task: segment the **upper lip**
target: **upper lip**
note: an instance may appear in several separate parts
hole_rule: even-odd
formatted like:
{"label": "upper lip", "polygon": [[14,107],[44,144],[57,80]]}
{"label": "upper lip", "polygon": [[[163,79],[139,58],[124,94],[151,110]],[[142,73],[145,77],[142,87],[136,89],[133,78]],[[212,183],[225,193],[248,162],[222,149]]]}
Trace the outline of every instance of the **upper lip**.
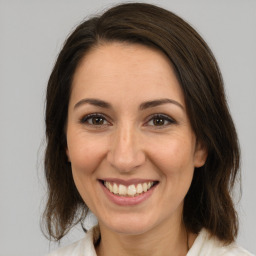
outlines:
{"label": "upper lip", "polygon": [[149,182],[157,182],[157,180],[149,179],[127,179],[127,180],[116,178],[104,178],[99,180],[104,181],[105,181],[113,183],[120,184],[127,186],[134,184],[135,185],[141,183],[141,184]]}

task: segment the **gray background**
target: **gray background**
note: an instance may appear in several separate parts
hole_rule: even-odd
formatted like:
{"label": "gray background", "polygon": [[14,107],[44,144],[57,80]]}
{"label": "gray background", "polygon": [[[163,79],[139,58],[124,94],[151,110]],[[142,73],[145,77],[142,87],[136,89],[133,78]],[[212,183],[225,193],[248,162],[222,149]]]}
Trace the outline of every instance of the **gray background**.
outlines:
{"label": "gray background", "polygon": [[[120,1],[97,0],[91,1],[46,0],[42,1],[30,0],[0,0],[0,208],[0,256],[28,256],[43,255],[57,246],[53,243],[49,243],[41,233],[39,223],[44,204],[45,186],[43,175],[44,127],[44,95],[47,81],[57,55],[63,42],[67,35],[84,17],[107,8]],[[255,186],[256,180],[256,152],[255,148],[256,136],[256,99],[256,63],[256,0],[251,0],[161,0],[147,2],[156,3],[178,14],[194,26],[206,40],[213,51],[220,65],[224,78],[229,105],[239,134],[242,152],[243,195],[238,206],[241,221],[238,242],[252,252],[256,254],[256,219],[256,190]],[[81,233],[77,227],[60,245],[67,244],[81,237]]]}

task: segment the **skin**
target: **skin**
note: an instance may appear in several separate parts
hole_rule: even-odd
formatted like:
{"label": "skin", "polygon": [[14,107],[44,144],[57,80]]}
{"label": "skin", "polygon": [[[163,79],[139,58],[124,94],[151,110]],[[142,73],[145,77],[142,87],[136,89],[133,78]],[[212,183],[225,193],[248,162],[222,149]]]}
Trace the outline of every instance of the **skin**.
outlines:
{"label": "skin", "polygon": [[[106,43],[98,46],[90,51],[84,58],[77,69],[74,76],[68,111],[67,131],[67,155],[71,163],[74,180],[78,190],[86,204],[98,218],[101,234],[101,241],[96,250],[98,255],[187,255],[187,244],[186,231],[182,221],[183,201],[191,183],[195,167],[201,167],[205,162],[207,153],[196,139],[188,118],[183,94],[181,88],[168,58],[160,51],[136,44],[112,43]],[[99,179],[103,180],[107,178],[118,178],[123,180],[134,179],[145,179],[159,181],[151,196],[138,205],[126,206],[120,206],[110,201],[103,190]],[[139,109],[142,103],[161,99],[170,99],[174,102]],[[91,98],[107,102],[111,107],[98,106],[84,101]],[[159,118],[151,115],[161,114],[169,118],[160,120],[160,125],[155,125]],[[90,114],[94,113],[101,114],[99,123],[97,118],[85,118]],[[193,243],[195,235],[189,233],[189,245]]]}

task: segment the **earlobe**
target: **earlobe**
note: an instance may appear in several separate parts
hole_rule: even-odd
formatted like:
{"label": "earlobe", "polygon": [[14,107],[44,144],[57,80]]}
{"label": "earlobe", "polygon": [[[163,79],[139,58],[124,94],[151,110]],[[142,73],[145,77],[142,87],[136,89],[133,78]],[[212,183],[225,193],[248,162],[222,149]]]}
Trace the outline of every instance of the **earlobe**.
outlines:
{"label": "earlobe", "polygon": [[198,168],[203,166],[205,163],[208,155],[208,151],[206,147],[206,146],[199,142],[197,142],[196,147],[194,159],[194,166]]}
{"label": "earlobe", "polygon": [[72,162],[70,160],[69,151],[67,147],[66,149],[66,155],[69,163],[70,162]]}

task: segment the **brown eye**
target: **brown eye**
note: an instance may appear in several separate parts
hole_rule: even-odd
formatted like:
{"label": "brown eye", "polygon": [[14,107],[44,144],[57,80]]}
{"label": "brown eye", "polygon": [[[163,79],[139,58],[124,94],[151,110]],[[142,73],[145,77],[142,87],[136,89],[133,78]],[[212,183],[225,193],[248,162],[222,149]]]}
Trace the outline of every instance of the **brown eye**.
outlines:
{"label": "brown eye", "polygon": [[162,118],[154,118],[153,120],[153,124],[156,126],[161,126],[165,124],[165,120]]}
{"label": "brown eye", "polygon": [[82,124],[87,124],[93,126],[99,126],[108,125],[109,123],[103,115],[97,114],[92,114],[88,115],[82,118],[80,121]]}
{"label": "brown eye", "polygon": [[170,117],[166,115],[160,114],[155,114],[157,115],[153,115],[147,123],[148,126],[157,127],[165,127],[176,123],[176,121]]}
{"label": "brown eye", "polygon": [[95,117],[91,118],[91,123],[94,125],[103,125],[104,123],[104,119],[101,117]]}

